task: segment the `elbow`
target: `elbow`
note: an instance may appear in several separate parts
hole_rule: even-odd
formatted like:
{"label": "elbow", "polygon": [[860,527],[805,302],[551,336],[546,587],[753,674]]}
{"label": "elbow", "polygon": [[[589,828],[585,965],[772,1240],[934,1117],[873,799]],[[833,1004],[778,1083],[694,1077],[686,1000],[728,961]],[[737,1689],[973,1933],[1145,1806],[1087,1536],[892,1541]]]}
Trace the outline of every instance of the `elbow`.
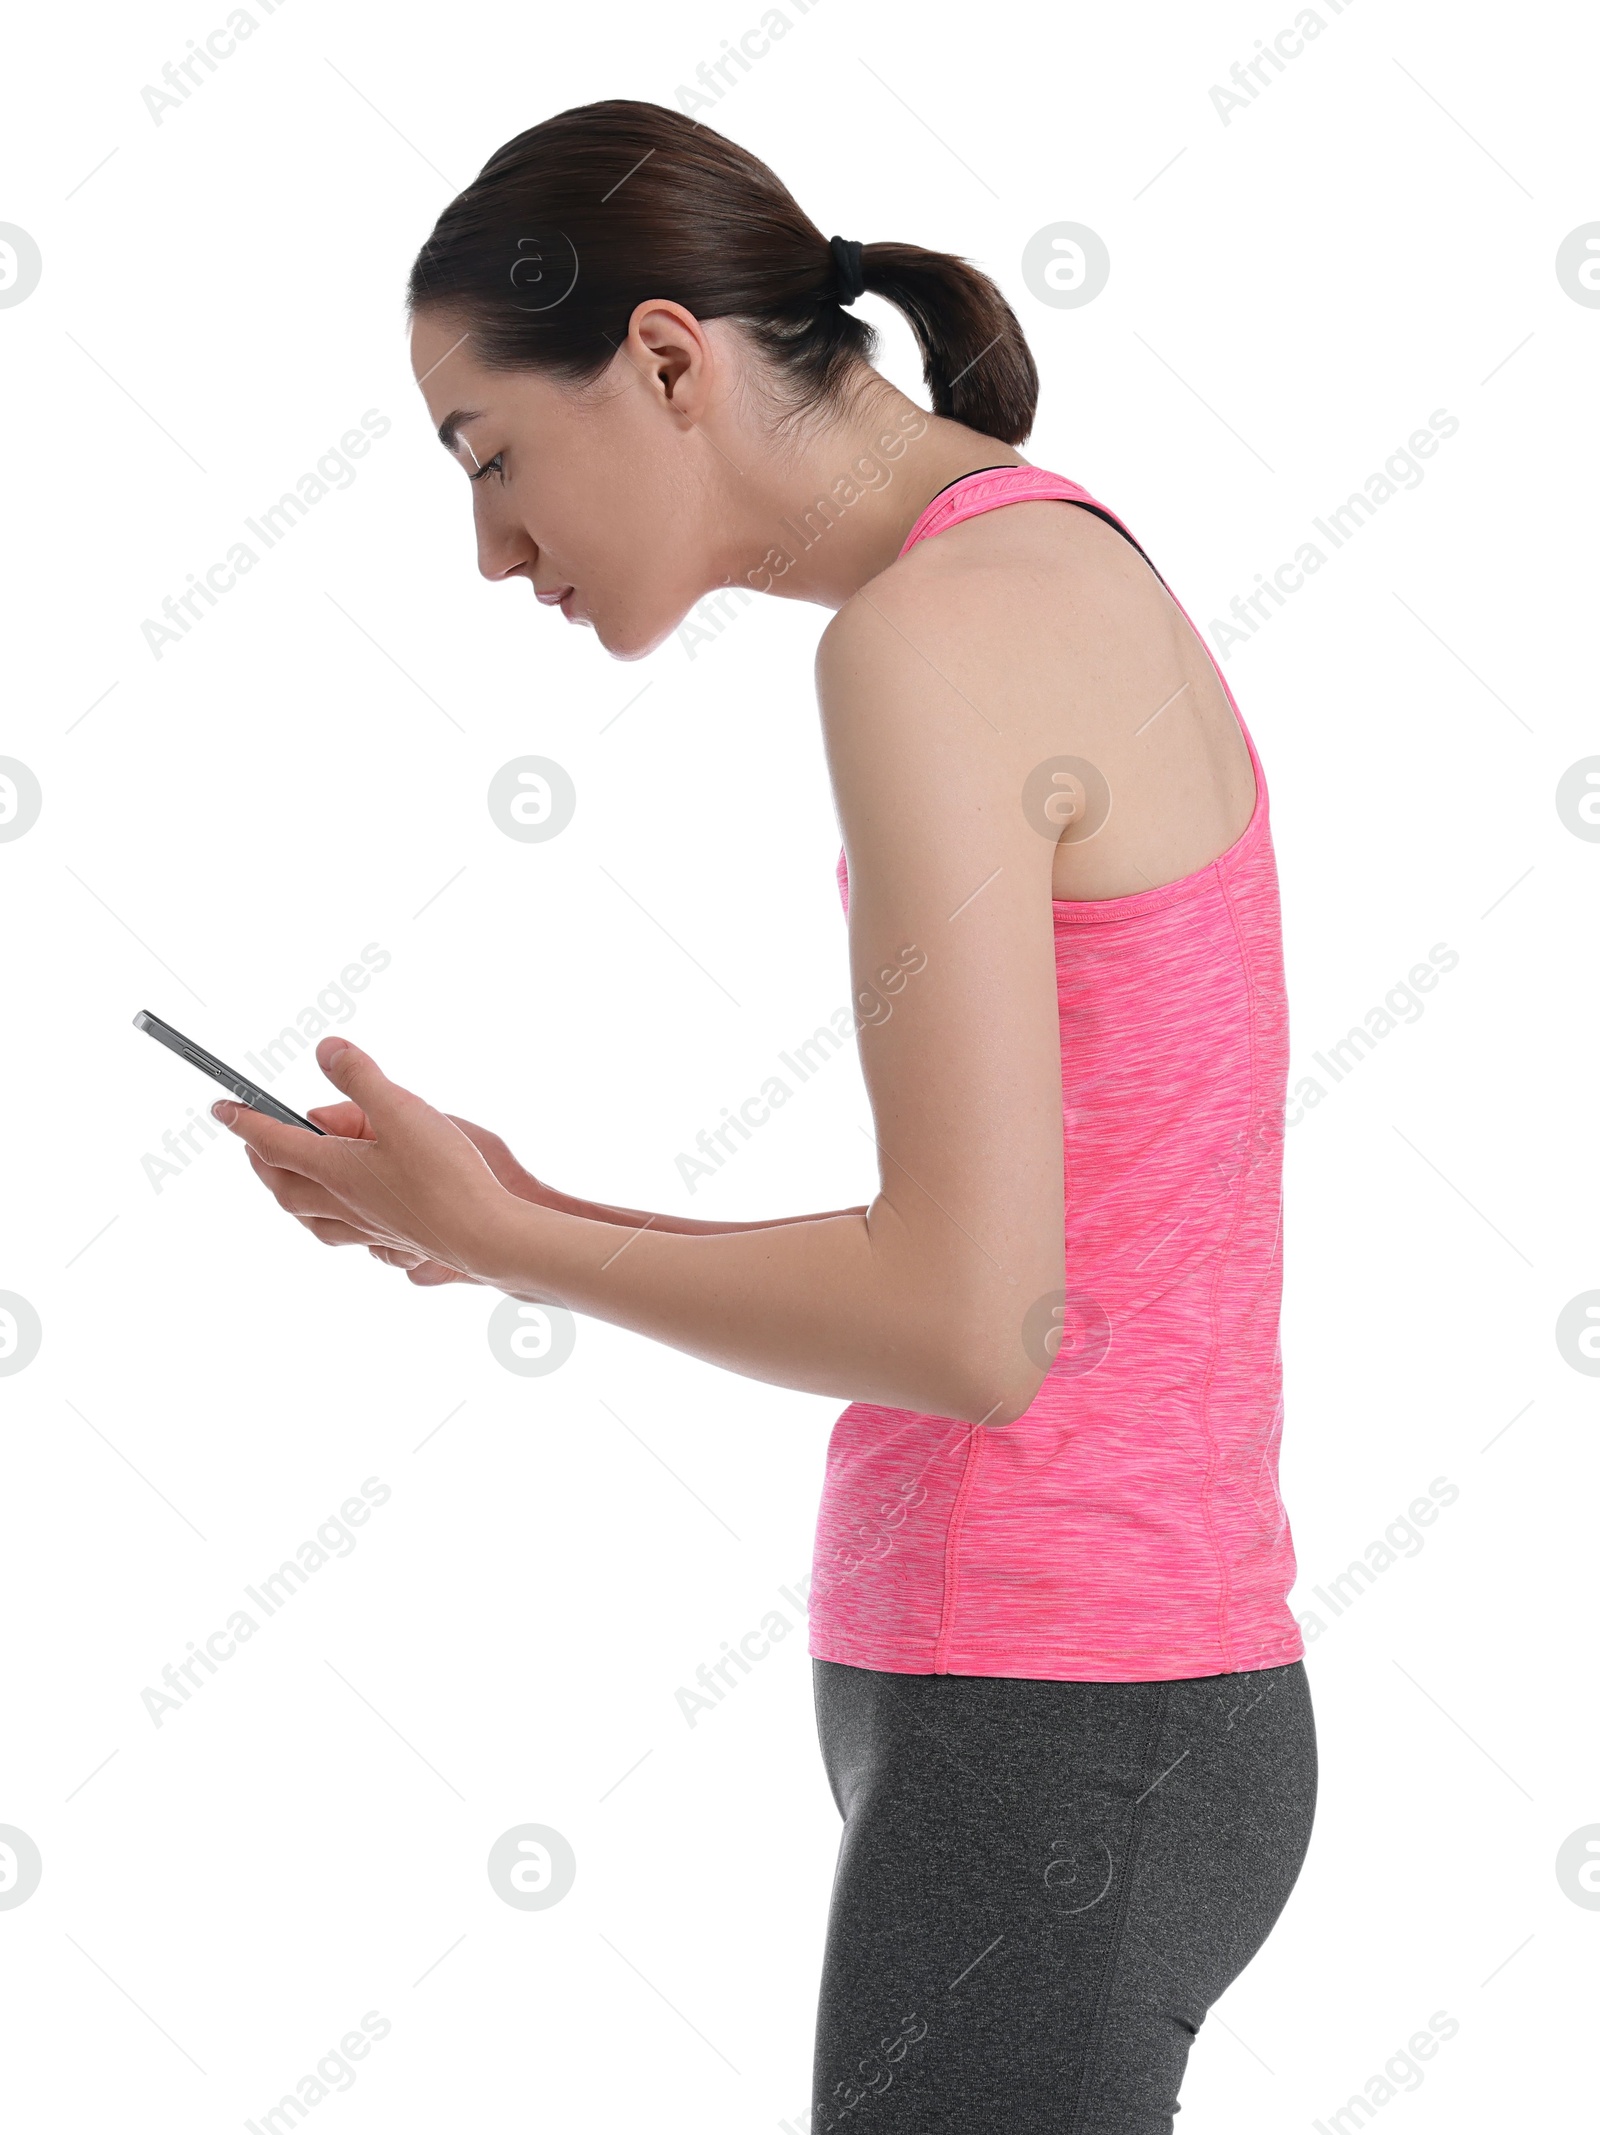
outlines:
{"label": "elbow", "polygon": [[961,1421],[990,1428],[1002,1428],[1020,1421],[1032,1408],[1047,1375],[1043,1370],[1035,1371],[1030,1369],[1020,1374],[1013,1371],[1004,1384],[997,1378],[990,1378],[971,1390],[958,1412]]}
{"label": "elbow", "polygon": [[940,1412],[969,1425],[1000,1428],[1016,1423],[1033,1407],[1049,1371],[1048,1356],[1034,1357],[1017,1338],[1017,1329],[987,1330],[986,1338],[961,1343],[955,1353],[947,1357],[941,1377],[947,1393]]}
{"label": "elbow", "polygon": [[[921,1283],[916,1334],[911,1337],[933,1382],[934,1397],[920,1406],[971,1426],[1002,1429],[1018,1423],[1033,1409],[1058,1360],[1059,1347],[1067,1332],[1064,1249],[1042,1250],[1028,1272],[1005,1278],[1003,1270],[974,1282],[970,1268],[948,1269],[945,1280]],[[1019,1254],[1012,1267],[1020,1268],[1024,1258]]]}

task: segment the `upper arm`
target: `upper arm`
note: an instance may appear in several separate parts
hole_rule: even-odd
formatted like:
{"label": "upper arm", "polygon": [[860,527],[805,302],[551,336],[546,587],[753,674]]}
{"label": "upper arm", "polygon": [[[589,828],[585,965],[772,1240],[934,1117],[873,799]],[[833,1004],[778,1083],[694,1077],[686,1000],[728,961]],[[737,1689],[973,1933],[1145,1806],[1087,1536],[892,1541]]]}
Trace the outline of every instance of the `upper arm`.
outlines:
{"label": "upper arm", "polygon": [[903,1253],[922,1300],[918,1333],[947,1347],[959,1414],[994,1406],[1000,1421],[1028,1406],[1049,1360],[1024,1342],[1028,1309],[1063,1286],[1063,1119],[1051,882],[1053,842],[1029,821],[1022,802],[1028,774],[1043,757],[1039,678],[1026,673],[1028,633],[1016,630],[1018,588],[997,601],[989,572],[909,572],[869,584],[832,622],[818,651],[818,693],[849,873],[849,939],[861,1059],[878,1141],[880,1188],[870,1219],[886,1251]]}

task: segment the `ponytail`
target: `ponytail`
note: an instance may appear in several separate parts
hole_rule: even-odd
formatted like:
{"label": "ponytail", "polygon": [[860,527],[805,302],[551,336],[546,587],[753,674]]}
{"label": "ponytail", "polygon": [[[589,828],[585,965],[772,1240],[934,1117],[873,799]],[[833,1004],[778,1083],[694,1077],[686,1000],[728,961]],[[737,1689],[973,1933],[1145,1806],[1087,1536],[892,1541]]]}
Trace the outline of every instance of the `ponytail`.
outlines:
{"label": "ponytail", "polygon": [[918,344],[934,412],[1012,446],[1022,444],[1032,428],[1038,397],[1038,373],[1018,320],[995,283],[964,259],[906,244],[866,244],[861,252],[864,287],[895,305],[907,318]]}

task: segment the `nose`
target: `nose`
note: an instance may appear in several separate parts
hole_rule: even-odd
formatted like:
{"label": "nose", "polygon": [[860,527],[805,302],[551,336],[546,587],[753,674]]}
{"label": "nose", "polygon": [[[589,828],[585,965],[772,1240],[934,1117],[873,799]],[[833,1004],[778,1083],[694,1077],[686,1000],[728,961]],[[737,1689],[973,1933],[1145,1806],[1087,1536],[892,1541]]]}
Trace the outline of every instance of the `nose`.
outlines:
{"label": "nose", "polygon": [[538,546],[524,529],[514,523],[495,524],[488,513],[480,510],[476,516],[477,552],[480,575],[494,583],[513,575],[532,575],[539,556]]}
{"label": "nose", "polygon": [[538,553],[534,544],[527,544],[519,551],[508,551],[504,544],[487,544],[480,540],[478,552],[478,566],[481,576],[492,582],[498,582],[514,575],[532,576]]}

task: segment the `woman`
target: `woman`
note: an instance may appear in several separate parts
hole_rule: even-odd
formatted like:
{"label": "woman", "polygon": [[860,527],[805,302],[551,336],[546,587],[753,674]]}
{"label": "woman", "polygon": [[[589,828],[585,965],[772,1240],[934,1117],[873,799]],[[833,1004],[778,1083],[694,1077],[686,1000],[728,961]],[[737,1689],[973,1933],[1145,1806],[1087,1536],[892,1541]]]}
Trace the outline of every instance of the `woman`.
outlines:
{"label": "woman", "polygon": [[[993,284],[962,261],[911,246],[826,240],[764,165],[667,109],[616,101],[561,114],[506,145],[441,217],[410,277],[414,367],[438,435],[469,476],[483,574],[524,581],[621,659],[648,654],[709,591],[738,585],[834,610],[817,652],[817,693],[838,808],[860,1056],[877,1130],[881,1183],[867,1206],[728,1225],[593,1204],[533,1178],[495,1134],[438,1113],[335,1038],[318,1055],[347,1100],[314,1114],[328,1140],[222,1105],[275,1198],[327,1244],[362,1244],[420,1284],[468,1280],[600,1317],[749,1376],[851,1401],[832,1431],[811,1591],[811,1645],[822,1752],[845,1825],[831,1907],[816,2049],[813,2135],[846,2124],[907,2131],[1168,2131],[1191,2037],[1280,1914],[1308,1846],[1317,1771],[1289,1530],[1278,1491],[1281,1150],[1287,1045],[1276,881],[1261,768],[1218,669],[1132,535],[1078,485],[1023,462],[1037,378],[1018,324]],[[931,417],[879,376],[853,304],[865,288],[902,309],[923,352]]]}

